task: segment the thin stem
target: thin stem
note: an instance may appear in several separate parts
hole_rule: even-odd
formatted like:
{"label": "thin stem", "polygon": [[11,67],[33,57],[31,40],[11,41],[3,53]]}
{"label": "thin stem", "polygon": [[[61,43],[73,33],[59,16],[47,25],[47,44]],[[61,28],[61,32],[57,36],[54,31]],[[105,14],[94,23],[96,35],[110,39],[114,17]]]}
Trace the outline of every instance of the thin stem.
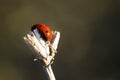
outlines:
{"label": "thin stem", "polygon": [[50,64],[48,67],[45,67],[47,73],[49,78],[49,80],[56,80],[52,69]]}

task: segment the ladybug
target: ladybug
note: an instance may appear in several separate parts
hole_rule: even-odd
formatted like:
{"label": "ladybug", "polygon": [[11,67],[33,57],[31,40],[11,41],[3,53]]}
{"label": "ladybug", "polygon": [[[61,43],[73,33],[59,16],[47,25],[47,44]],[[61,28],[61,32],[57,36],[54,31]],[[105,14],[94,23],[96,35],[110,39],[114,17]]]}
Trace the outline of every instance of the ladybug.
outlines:
{"label": "ladybug", "polygon": [[44,24],[36,24],[34,25],[33,25],[31,29],[32,31],[37,28],[39,33],[45,41],[51,41],[52,37],[52,31],[49,26],[48,26]]}

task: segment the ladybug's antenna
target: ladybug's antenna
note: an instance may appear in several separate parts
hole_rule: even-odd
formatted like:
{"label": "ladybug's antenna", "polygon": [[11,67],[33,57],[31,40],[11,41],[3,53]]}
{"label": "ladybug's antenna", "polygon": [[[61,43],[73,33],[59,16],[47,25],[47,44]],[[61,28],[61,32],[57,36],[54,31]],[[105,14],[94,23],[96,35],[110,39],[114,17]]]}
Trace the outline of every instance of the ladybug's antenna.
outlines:
{"label": "ladybug's antenna", "polygon": [[38,31],[36,27],[37,26],[33,26],[31,29],[30,33],[25,36],[24,39],[26,43],[27,43],[30,48],[31,46],[32,51],[33,50],[36,57],[35,61],[36,60],[40,60],[44,63],[42,65],[47,74],[45,75],[49,77],[49,80],[56,80],[54,74],[52,70],[51,65],[53,62],[54,57],[57,49],[60,37],[60,32],[58,31],[53,31],[52,37],[53,36],[50,42],[48,44],[45,40],[44,42],[44,39],[39,36],[41,36],[43,35],[39,32]]}

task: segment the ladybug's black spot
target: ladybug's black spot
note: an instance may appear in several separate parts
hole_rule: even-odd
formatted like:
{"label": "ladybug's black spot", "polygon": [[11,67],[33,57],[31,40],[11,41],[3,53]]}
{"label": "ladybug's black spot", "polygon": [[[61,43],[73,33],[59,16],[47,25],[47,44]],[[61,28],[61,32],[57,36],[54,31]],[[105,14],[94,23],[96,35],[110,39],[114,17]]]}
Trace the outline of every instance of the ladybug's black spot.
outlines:
{"label": "ladybug's black spot", "polygon": [[31,28],[31,32],[32,31],[37,28],[36,27],[36,26],[33,25]]}
{"label": "ladybug's black spot", "polygon": [[46,30],[45,33],[48,33],[48,30]]}

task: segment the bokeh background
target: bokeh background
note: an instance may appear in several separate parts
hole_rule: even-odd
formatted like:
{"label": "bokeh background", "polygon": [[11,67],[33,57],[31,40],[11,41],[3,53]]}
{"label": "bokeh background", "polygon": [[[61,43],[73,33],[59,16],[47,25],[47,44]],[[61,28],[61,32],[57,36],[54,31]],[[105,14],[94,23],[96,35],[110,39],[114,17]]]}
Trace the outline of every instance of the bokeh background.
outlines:
{"label": "bokeh background", "polygon": [[53,65],[52,63],[53,70],[57,80],[120,80],[120,27],[120,0],[0,0],[0,80],[46,80],[45,73],[42,68],[39,62],[34,62],[33,59],[35,58],[32,52],[29,48],[24,42],[23,37],[25,35],[29,32],[31,26],[36,23],[44,23],[50,26],[53,30],[57,30],[61,32],[61,37],[57,55],[55,57],[55,61]]}

